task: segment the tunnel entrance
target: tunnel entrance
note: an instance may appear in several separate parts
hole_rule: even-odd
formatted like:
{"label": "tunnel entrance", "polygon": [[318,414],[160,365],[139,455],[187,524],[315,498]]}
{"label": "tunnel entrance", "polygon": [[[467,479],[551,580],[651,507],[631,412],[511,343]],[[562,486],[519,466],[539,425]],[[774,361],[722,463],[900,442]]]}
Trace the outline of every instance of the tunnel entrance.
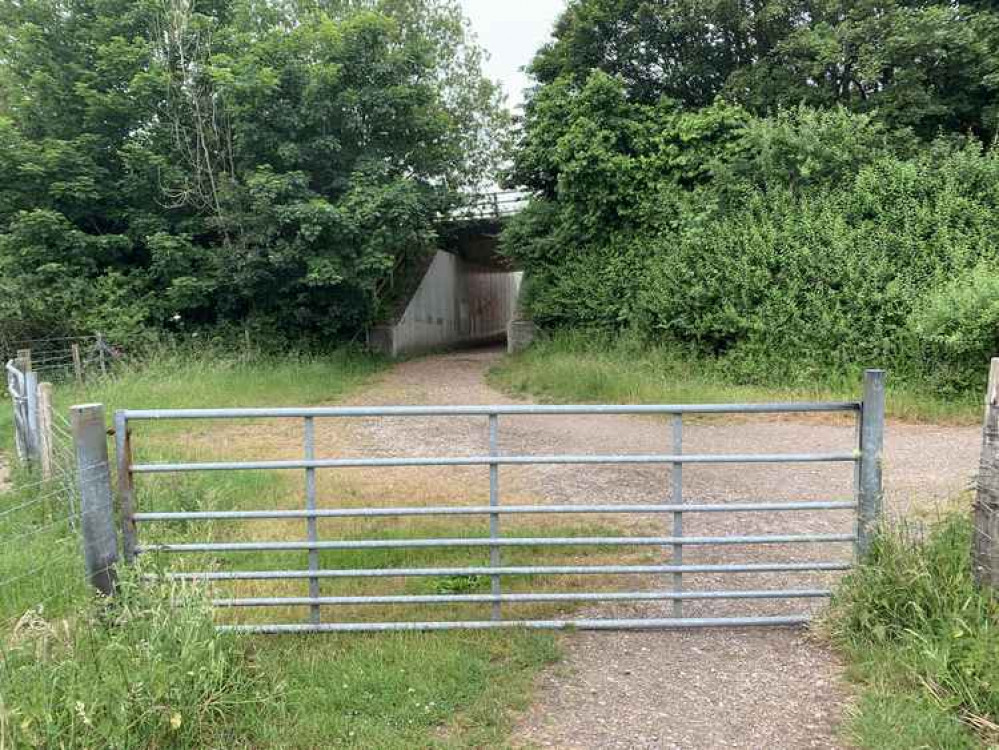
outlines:
{"label": "tunnel entrance", "polygon": [[509,261],[498,252],[498,238],[503,217],[495,216],[450,223],[442,233],[441,249],[435,253],[429,264],[415,272],[421,275],[412,292],[396,310],[393,318],[373,327],[368,334],[368,346],[375,351],[393,357],[443,349],[504,342],[508,326],[516,316],[523,273],[510,266]]}

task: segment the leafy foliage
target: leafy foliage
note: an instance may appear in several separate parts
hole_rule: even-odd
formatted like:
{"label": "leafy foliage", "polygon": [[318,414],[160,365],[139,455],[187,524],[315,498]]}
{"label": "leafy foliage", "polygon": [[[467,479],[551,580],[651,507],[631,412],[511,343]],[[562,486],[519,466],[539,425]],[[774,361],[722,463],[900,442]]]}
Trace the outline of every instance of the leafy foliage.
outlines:
{"label": "leafy foliage", "polygon": [[755,114],[768,115],[802,103],[821,108],[842,105],[859,112],[870,112],[892,127],[910,127],[930,138],[940,129],[991,135],[997,127],[997,17],[989,2],[944,3],[853,0],[681,0],[664,4],[645,0],[574,0],[559,20],[553,41],[540,51],[530,68],[543,87],[562,79],[581,86],[594,68],[621,80],[630,100],[651,104],[668,97],[691,109],[710,106],[718,95],[743,104]]}
{"label": "leafy foliage", "polygon": [[[898,374],[931,378],[951,392],[981,385],[988,357],[997,352],[990,313],[977,308],[989,293],[981,279],[994,272],[999,222],[999,160],[977,140],[951,135],[926,144],[911,130],[900,130],[877,113],[858,113],[840,105],[825,109],[799,105],[765,118],[723,99],[694,110],[664,96],[650,102],[634,95],[627,80],[595,70],[583,82],[565,75],[535,89],[521,132],[521,146],[510,179],[533,187],[537,198],[504,232],[503,247],[527,270],[526,302],[543,325],[633,328],[654,339],[680,345],[699,355],[722,356],[730,373],[747,382],[851,372],[863,366],[891,366]],[[959,312],[951,307],[956,291],[933,303],[937,289],[974,269],[978,292],[966,292]],[[947,305],[950,322],[931,323],[919,311],[934,303],[940,321]]]}
{"label": "leafy foliage", "polygon": [[494,157],[490,146],[505,126],[496,88],[480,74],[480,52],[468,38],[465,22],[453,0],[334,0],[276,3],[239,0],[26,0],[0,9],[0,138],[4,154],[0,161],[0,316],[34,320],[52,326],[132,328],[145,325],[166,326],[176,314],[193,326],[237,321],[301,336],[351,337],[375,314],[395,270],[435,245],[435,217],[454,202],[457,188],[480,181]]}
{"label": "leafy foliage", "polygon": [[940,392],[951,393],[967,383],[980,379],[981,364],[999,352],[999,275],[993,267],[983,264],[932,290],[914,308],[908,320],[921,355],[920,362],[926,376]]}

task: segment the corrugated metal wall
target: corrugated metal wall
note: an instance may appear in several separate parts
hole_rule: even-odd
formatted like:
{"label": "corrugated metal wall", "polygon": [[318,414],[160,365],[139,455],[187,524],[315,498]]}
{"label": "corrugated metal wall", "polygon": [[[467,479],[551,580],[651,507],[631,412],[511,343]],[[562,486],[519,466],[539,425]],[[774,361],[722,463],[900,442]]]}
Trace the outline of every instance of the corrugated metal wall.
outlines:
{"label": "corrugated metal wall", "polygon": [[522,273],[497,270],[471,264],[450,253],[438,251],[403,315],[397,323],[372,333],[371,344],[385,353],[395,356],[446,347],[500,339],[505,335],[506,327],[516,309]]}

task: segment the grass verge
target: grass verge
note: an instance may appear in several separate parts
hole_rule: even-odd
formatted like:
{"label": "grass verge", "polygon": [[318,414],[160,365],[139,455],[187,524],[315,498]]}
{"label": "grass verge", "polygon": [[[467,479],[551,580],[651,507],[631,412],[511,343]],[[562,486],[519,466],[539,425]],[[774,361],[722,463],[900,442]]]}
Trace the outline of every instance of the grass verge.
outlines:
{"label": "grass verge", "polygon": [[[117,408],[221,408],[247,406],[306,406],[335,401],[367,382],[388,364],[383,360],[348,348],[321,355],[294,353],[280,355],[248,354],[210,347],[197,350],[158,350],[137,361],[117,363],[111,375],[79,385],[67,380],[57,381],[54,393],[54,408],[60,416],[67,418],[70,405],[82,403],[104,403],[110,416]],[[0,410],[0,451],[9,456],[13,450],[13,425],[11,409]]]}
{"label": "grass verge", "polygon": [[[629,336],[614,338],[607,335],[578,332],[558,332],[540,341],[523,353],[506,359],[490,373],[493,383],[510,392],[528,394],[541,399],[558,402],[645,403],[691,403],[811,400],[856,400],[860,396],[861,372],[812,378],[803,376],[791,385],[743,382],[733,376],[717,361],[693,357],[664,346],[646,345]],[[971,395],[957,399],[942,399],[922,388],[901,383],[889,377],[886,404],[889,416],[908,420],[966,424],[980,421],[980,399]]]}
{"label": "grass verge", "polygon": [[22,619],[0,650],[0,748],[160,748],[235,747],[241,740],[237,725],[241,715],[264,710],[282,697],[281,685],[273,682],[247,657],[247,641],[216,633],[207,603],[194,589],[138,582],[138,576],[126,573],[119,579],[119,592],[113,603],[91,601],[68,619],[53,621],[39,616]]}
{"label": "grass verge", "polygon": [[996,747],[999,732],[999,604],[975,588],[970,563],[971,523],[965,512],[952,511],[923,533],[901,525],[883,530],[865,563],[846,578],[833,603],[828,623],[832,639],[849,663],[849,676],[861,686],[860,695],[846,726],[851,741],[859,747],[883,750],[911,750],[918,748],[949,750]]}
{"label": "grass verge", "polygon": [[[19,489],[0,495],[0,511],[24,507],[3,517],[0,533],[32,544],[0,546],[0,579],[14,568],[25,569],[19,586],[0,593],[0,747],[314,748],[319,747],[502,747],[517,710],[527,704],[537,671],[558,657],[554,634],[513,631],[493,633],[415,633],[298,637],[217,637],[201,590],[131,587],[114,612],[90,599],[75,546],[75,532],[65,520],[64,492],[38,503],[39,490],[30,477],[17,476]],[[102,401],[111,413],[116,408],[313,404],[338,400],[377,373],[382,363],[344,352],[330,357],[261,358],[250,361],[237,356],[157,357],[100,382],[56,388],[57,407],[63,415],[70,403]],[[144,487],[143,502],[163,510],[299,506],[301,501],[300,481],[259,471],[165,477],[157,486]],[[229,449],[256,441],[257,434],[218,434],[178,423],[150,427],[149,455],[176,458]],[[484,581],[419,580],[417,590],[481,589]],[[35,570],[57,543],[67,547],[64,567]],[[240,537],[245,528],[198,528],[189,534]],[[252,567],[284,567],[289,559],[255,559]],[[326,559],[323,564],[364,565],[357,557],[348,561]],[[47,596],[44,609],[35,608],[40,593]],[[299,451],[298,432],[287,439]],[[393,564],[380,559],[367,564]]]}

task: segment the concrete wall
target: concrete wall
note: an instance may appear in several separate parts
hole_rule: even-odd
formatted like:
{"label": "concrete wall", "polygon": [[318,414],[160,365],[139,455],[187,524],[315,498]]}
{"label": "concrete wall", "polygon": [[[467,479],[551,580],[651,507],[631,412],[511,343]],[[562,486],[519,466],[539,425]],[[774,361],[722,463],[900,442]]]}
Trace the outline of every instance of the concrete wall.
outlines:
{"label": "concrete wall", "polygon": [[468,262],[450,253],[439,250],[400,319],[394,324],[376,327],[369,333],[369,346],[391,357],[459,345],[500,340],[506,335],[506,328],[516,309],[522,273],[491,269]]}

